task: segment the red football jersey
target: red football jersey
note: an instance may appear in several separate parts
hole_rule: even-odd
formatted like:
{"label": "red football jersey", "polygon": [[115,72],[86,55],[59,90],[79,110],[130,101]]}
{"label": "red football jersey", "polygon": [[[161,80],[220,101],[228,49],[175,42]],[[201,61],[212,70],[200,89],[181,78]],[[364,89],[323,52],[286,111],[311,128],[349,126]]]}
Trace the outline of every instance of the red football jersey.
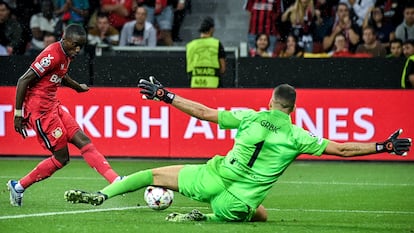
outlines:
{"label": "red football jersey", "polygon": [[122,4],[124,8],[128,11],[128,16],[125,17],[118,14],[114,12],[110,12],[109,15],[110,24],[115,27],[118,28],[122,28],[123,25],[127,22],[135,19],[134,14],[132,18],[131,19],[131,15],[133,11],[133,0],[101,0],[100,3],[101,6],[108,5],[114,6],[118,4]]}
{"label": "red football jersey", "polygon": [[281,0],[248,0],[245,5],[245,9],[250,12],[250,18],[248,34],[257,34],[264,33],[270,35],[279,35],[278,29],[276,26],[277,19],[281,11]]}
{"label": "red football jersey", "polygon": [[64,51],[60,42],[55,42],[43,50],[36,58],[30,67],[37,75],[39,79],[38,81],[28,87],[24,104],[26,114],[30,113],[32,117],[37,118],[43,113],[59,105],[59,102],[56,96],[57,89],[61,84],[62,78],[64,78],[68,70],[71,59]]}

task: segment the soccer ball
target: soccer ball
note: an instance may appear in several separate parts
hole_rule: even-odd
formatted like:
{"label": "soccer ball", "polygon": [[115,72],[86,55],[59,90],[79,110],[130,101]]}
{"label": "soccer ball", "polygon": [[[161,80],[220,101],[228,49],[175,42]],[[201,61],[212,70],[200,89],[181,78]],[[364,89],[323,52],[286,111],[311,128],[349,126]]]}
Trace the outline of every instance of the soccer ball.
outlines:
{"label": "soccer ball", "polygon": [[173,191],[165,188],[153,186],[148,186],[145,191],[144,194],[144,199],[149,207],[154,210],[162,210],[166,209],[171,205],[173,201],[174,195]]}

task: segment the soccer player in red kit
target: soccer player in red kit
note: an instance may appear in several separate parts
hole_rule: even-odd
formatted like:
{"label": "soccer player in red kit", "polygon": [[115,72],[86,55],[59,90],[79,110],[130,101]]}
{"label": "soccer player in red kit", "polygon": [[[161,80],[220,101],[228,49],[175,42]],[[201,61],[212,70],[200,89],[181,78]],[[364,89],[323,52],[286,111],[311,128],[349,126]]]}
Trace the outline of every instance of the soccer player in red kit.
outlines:
{"label": "soccer player in red kit", "polygon": [[19,180],[9,180],[7,184],[10,194],[10,203],[14,206],[22,206],[23,192],[34,183],[41,181],[49,177],[56,171],[60,169],[68,163],[69,159],[68,143],[74,144],[80,150],[83,157],[88,164],[99,172],[110,183],[122,179],[111,167],[105,158],[95,147],[91,142],[90,138],[82,131],[73,117],[66,111],[62,107],[56,96],[57,90],[61,84],[71,88],[79,92],[85,92],[89,90],[87,84],[80,84],[71,78],[67,73],[71,60],[78,54],[87,41],[86,33],[81,25],[71,24],[66,27],[61,41],[56,42],[50,45],[39,54],[29,68],[19,79],[17,83],[14,123],[15,130],[25,138],[27,135],[26,127],[30,127],[36,132],[38,140],[42,146],[50,151],[54,155],[42,161],[30,172],[25,176]]}

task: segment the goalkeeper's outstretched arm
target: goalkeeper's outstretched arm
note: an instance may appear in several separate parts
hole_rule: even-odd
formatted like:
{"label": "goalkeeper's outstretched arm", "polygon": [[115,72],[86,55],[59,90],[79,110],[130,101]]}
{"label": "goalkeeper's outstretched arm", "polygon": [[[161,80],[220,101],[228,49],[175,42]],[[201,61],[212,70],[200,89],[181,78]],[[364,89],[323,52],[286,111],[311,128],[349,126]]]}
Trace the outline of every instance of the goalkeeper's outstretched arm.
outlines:
{"label": "goalkeeper's outstretched arm", "polygon": [[376,143],[364,143],[350,142],[340,143],[332,141],[330,141],[327,146],[324,152],[324,154],[345,157],[349,157],[367,155],[376,153]]}
{"label": "goalkeeper's outstretched arm", "polygon": [[386,152],[402,156],[406,156],[411,146],[411,138],[398,138],[401,133],[402,133],[402,129],[397,129],[388,139],[383,142],[371,142],[366,143],[352,142],[339,143],[331,141],[328,144],[324,152],[324,154],[340,156],[345,157],[349,157],[367,155],[378,153]]}
{"label": "goalkeeper's outstretched arm", "polygon": [[200,103],[175,95],[175,97],[172,102],[173,106],[181,111],[199,119],[208,121],[216,123],[218,122],[218,110],[208,107]]}

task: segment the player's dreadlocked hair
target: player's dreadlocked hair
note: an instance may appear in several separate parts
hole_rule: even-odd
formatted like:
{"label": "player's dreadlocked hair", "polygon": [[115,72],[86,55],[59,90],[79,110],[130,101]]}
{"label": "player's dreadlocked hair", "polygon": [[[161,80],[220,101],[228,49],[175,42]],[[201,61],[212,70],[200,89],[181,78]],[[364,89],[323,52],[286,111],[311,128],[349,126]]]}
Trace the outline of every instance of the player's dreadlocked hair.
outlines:
{"label": "player's dreadlocked hair", "polygon": [[84,28],[80,25],[76,24],[69,24],[65,29],[64,33],[64,37],[66,38],[81,37],[86,37],[86,32]]}
{"label": "player's dreadlocked hair", "polygon": [[288,108],[291,112],[294,109],[296,100],[296,93],[295,88],[290,85],[286,84],[282,84],[277,86],[276,86],[273,93],[273,97],[274,101],[278,102],[283,108]]}

